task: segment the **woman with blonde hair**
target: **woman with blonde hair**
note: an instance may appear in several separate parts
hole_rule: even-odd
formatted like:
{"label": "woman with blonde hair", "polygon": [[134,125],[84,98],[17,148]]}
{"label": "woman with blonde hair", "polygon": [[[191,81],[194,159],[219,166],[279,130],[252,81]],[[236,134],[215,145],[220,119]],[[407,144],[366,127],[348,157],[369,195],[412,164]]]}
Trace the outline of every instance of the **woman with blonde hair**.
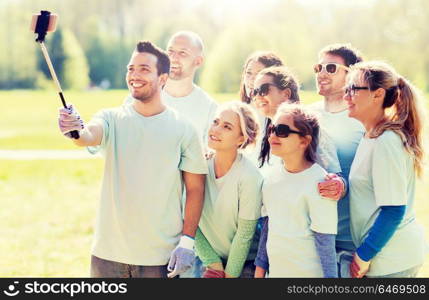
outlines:
{"label": "woman with blonde hair", "polygon": [[426,252],[423,230],[416,220],[414,210],[415,185],[416,177],[422,173],[423,149],[423,110],[416,88],[386,63],[373,61],[360,63],[353,66],[348,76],[344,99],[348,102],[349,116],[357,119],[364,125],[366,132],[359,145],[349,174],[350,195],[351,233],[357,248],[350,269],[352,277],[415,277],[423,263]]}
{"label": "woman with blonde hair", "polygon": [[209,172],[206,178],[204,206],[196,236],[195,247],[198,255],[206,269],[203,276],[205,278],[245,277],[252,278],[254,273],[254,257],[249,257],[249,251],[261,209],[261,198],[262,176],[256,166],[240,152],[246,148],[255,144],[259,130],[256,114],[250,106],[244,103],[236,101],[227,103],[219,107],[218,111],[208,132],[208,145],[215,153],[207,160]]}

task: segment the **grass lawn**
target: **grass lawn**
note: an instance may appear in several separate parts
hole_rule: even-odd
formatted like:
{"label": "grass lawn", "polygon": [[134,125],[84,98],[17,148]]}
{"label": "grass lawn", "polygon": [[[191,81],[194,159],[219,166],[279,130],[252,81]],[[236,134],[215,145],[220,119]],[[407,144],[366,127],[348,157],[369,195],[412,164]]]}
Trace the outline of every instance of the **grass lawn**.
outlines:
{"label": "grass lawn", "polygon": [[[0,91],[0,110],[1,114],[0,123],[0,149],[75,149],[74,145],[66,139],[62,138],[57,126],[58,110],[61,106],[58,94],[54,91],[49,92],[43,91],[30,91],[19,90],[15,91]],[[64,93],[67,102],[73,103],[78,110],[84,120],[87,121],[98,111],[103,108],[114,107],[120,105],[128,94],[127,90],[116,90],[112,91],[97,91],[79,92],[67,91]],[[217,94],[213,97],[219,102],[238,99],[238,96],[233,94]],[[311,92],[303,92],[302,98],[306,100],[312,100],[318,96]]]}
{"label": "grass lawn", "polygon": [[[0,204],[0,277],[85,277],[89,275],[89,258],[96,208],[98,203],[103,166],[103,159],[80,160],[18,161],[0,159]],[[61,137],[57,129],[57,110],[60,105],[55,92],[13,91],[0,93],[0,110],[2,114],[0,121],[0,149],[76,149],[69,141]],[[65,92],[67,100],[75,104],[86,121],[99,109],[119,105],[128,92],[124,91],[97,91],[80,93],[76,92]],[[423,182],[419,182],[417,188],[416,210],[419,221],[426,229],[426,236],[429,241],[429,205],[427,198],[429,191],[429,168]],[[301,97],[306,103],[319,98],[314,93],[304,92]],[[236,95],[214,95],[219,102],[235,99]],[[429,277],[429,259],[418,276]]]}

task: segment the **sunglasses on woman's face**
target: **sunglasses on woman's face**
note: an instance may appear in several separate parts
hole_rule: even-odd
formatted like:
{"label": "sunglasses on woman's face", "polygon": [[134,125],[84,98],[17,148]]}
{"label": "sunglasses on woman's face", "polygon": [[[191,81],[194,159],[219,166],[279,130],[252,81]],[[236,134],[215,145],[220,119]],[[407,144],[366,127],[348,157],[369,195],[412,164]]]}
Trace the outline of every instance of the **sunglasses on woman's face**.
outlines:
{"label": "sunglasses on woman's face", "polygon": [[286,138],[292,133],[303,135],[301,132],[293,130],[287,125],[283,124],[282,124],[275,125],[270,125],[268,129],[268,134],[270,135],[274,132],[276,136],[280,138]]}
{"label": "sunglasses on woman's face", "polygon": [[349,85],[344,88],[344,92],[346,96],[352,97],[355,96],[356,92],[356,90],[369,90],[369,87],[357,86],[353,85]]}
{"label": "sunglasses on woman's face", "polygon": [[314,65],[314,71],[316,74],[322,72],[323,70],[327,73],[332,74],[336,74],[341,67],[347,71],[350,69],[348,67],[340,64],[334,63],[329,63],[327,64],[318,64]]}
{"label": "sunglasses on woman's face", "polygon": [[264,96],[268,95],[270,86],[275,86],[274,84],[270,83],[264,83],[259,87],[254,89],[252,93],[252,97],[256,97],[258,95],[262,97],[266,97]]}

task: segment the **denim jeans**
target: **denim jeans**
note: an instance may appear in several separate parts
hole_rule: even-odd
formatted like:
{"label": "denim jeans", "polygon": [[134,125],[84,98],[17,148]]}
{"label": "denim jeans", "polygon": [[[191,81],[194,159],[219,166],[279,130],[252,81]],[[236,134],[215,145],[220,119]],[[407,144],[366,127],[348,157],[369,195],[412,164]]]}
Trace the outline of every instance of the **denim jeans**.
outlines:
{"label": "denim jeans", "polygon": [[90,272],[92,278],[167,278],[167,265],[155,266],[149,266],[133,265],[121,263],[103,259],[102,259],[93,255],[91,257],[91,268]]}
{"label": "denim jeans", "polygon": [[337,253],[337,257],[338,277],[341,278],[351,278],[350,269],[350,265],[353,259],[353,251],[342,250],[338,252]]}

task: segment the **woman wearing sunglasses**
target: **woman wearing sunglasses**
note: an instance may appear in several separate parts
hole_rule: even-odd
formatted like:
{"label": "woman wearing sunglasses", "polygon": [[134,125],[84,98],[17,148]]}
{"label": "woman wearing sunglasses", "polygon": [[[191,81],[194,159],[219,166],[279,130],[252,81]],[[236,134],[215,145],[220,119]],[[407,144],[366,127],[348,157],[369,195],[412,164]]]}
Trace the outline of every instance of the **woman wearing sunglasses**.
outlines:
{"label": "woman wearing sunglasses", "polygon": [[254,257],[249,257],[249,250],[261,209],[261,198],[262,176],[255,165],[240,152],[247,147],[254,145],[259,129],[256,114],[250,106],[240,102],[231,102],[221,106],[218,111],[208,133],[208,146],[216,152],[208,161],[209,173],[206,179],[204,207],[197,232],[195,244],[197,253],[206,268],[203,277],[208,278],[241,277],[254,278]]}
{"label": "woman wearing sunglasses", "polygon": [[271,52],[262,51],[258,51],[253,53],[247,58],[243,68],[242,76],[241,77],[240,90],[239,92],[241,101],[248,104],[252,103],[252,95],[255,77],[262,69],[267,68],[273,66],[282,66],[283,64],[282,60],[275,54]]}
{"label": "woman wearing sunglasses", "polygon": [[[269,135],[267,133],[268,129],[271,125],[271,120],[277,112],[279,106],[283,103],[300,103],[298,79],[285,67],[272,67],[262,70],[257,76],[255,82],[255,88],[253,94],[256,105],[260,112],[268,118],[259,156],[260,165],[264,171],[264,175],[269,174],[271,168],[282,164],[281,158],[277,156],[270,157],[270,146],[268,141]],[[329,172],[325,179],[333,184],[328,187],[318,189],[322,196],[334,200],[338,200],[344,195],[345,189],[345,181],[340,177],[335,174],[341,172],[341,170],[334,144],[324,131],[319,140],[317,151],[318,153],[318,163]],[[255,264],[264,270],[268,270],[269,264],[264,246],[268,232],[268,220],[265,220],[261,230],[258,254],[255,260]]]}
{"label": "woman wearing sunglasses", "polygon": [[[254,101],[259,112],[265,116],[267,120],[265,131],[271,124],[271,120],[277,112],[279,106],[283,103],[300,103],[299,93],[299,84],[295,76],[285,67],[271,67],[263,70],[258,74],[255,80],[255,88],[253,92]],[[319,160],[318,163],[324,167],[329,173],[340,173],[341,169],[338,160],[335,147],[326,132],[323,131],[321,137],[317,151],[318,151]],[[265,134],[261,147],[259,158],[261,167],[270,162],[270,154],[268,140],[269,135]],[[324,196],[337,196],[328,194]],[[280,162],[278,157],[275,161]]]}
{"label": "woman wearing sunglasses", "polygon": [[416,88],[387,64],[380,62],[357,63],[348,76],[344,99],[348,102],[349,115],[358,120],[364,125],[366,132],[359,145],[352,165],[349,178],[350,188],[351,235],[357,247],[350,269],[352,277],[415,277],[424,261],[425,247],[424,235],[421,226],[416,222],[414,210],[415,182],[417,176],[422,174],[423,145],[422,140],[423,122],[421,102]]}
{"label": "woman wearing sunglasses", "polygon": [[[272,154],[280,158],[283,163],[275,166],[269,176],[265,178],[263,186],[263,202],[269,218],[268,227],[268,238],[260,249],[266,248],[269,262],[269,277],[337,277],[337,272],[335,242],[335,236],[337,229],[337,203],[320,195],[317,188],[318,183],[324,179],[327,173],[316,161],[320,129],[317,117],[299,105],[284,104],[278,108],[272,123],[268,129],[268,139]],[[254,277],[259,278],[265,277],[265,269],[258,265]]]}

